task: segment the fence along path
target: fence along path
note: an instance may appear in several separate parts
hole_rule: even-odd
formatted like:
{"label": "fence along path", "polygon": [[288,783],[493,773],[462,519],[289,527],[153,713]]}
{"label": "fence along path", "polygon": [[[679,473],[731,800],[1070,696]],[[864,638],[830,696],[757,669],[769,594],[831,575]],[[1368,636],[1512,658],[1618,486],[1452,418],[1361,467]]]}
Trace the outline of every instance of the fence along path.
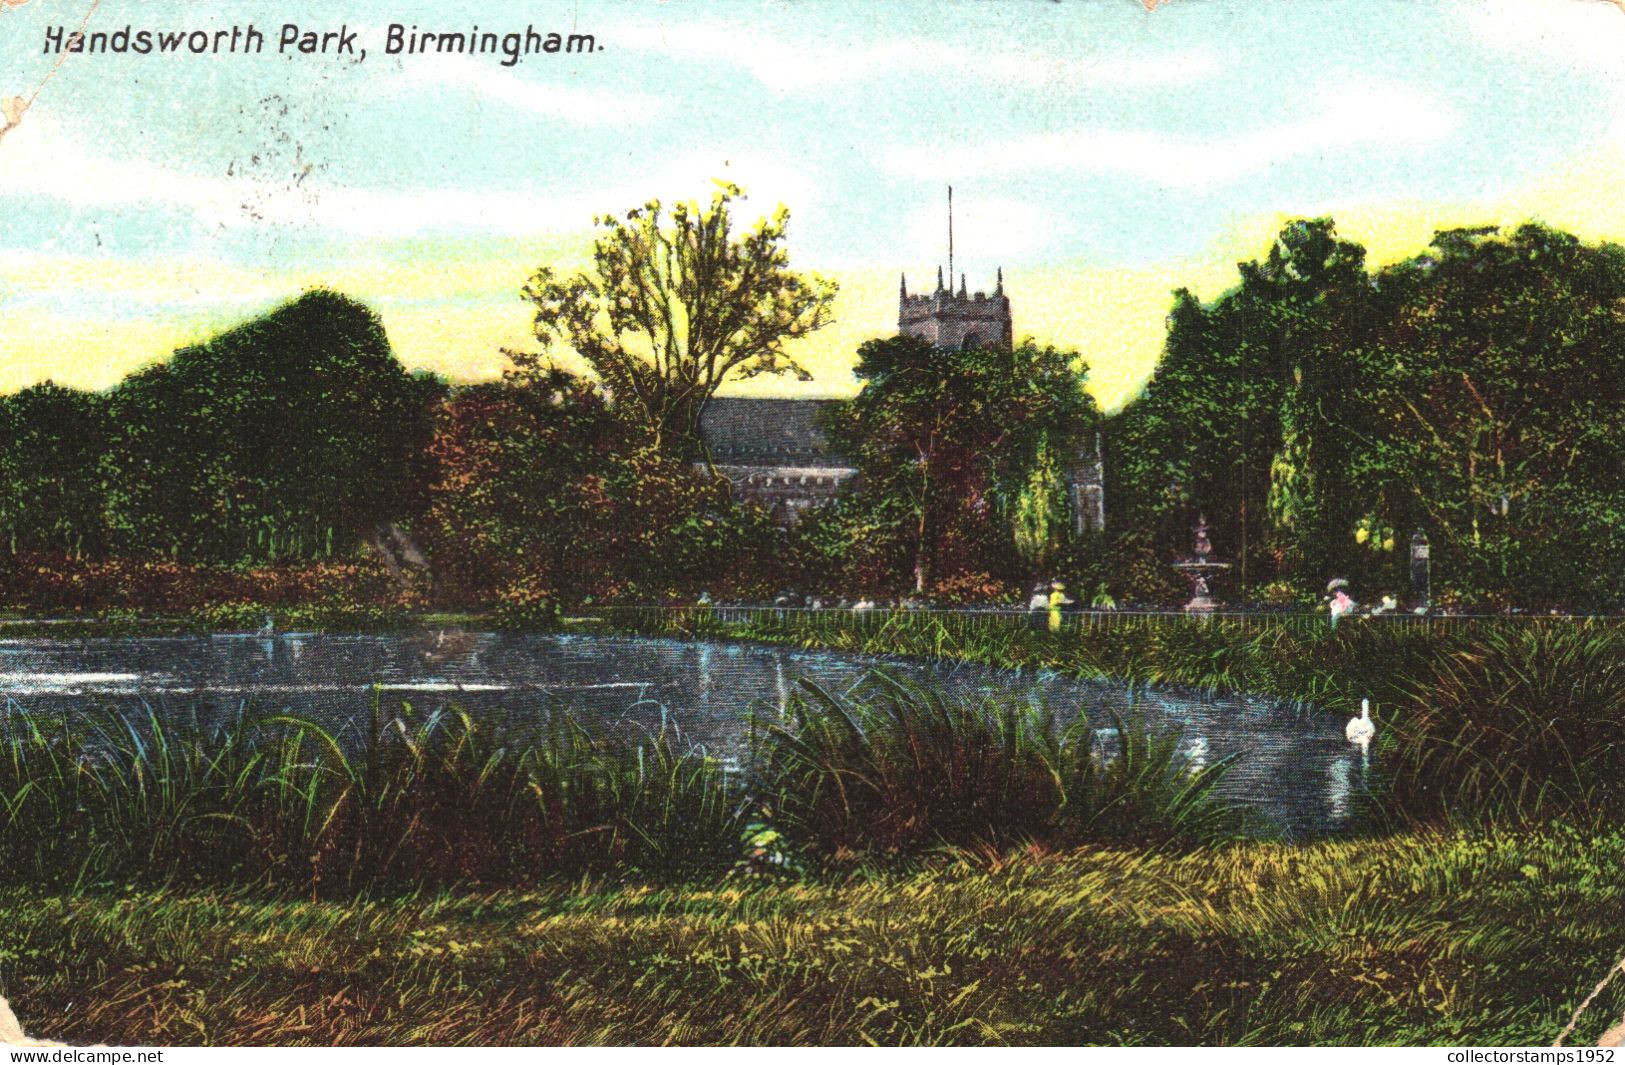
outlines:
{"label": "fence along path", "polygon": [[[599,607],[582,613],[637,628],[692,631],[705,628],[707,624],[782,631],[844,630],[871,633],[904,619],[929,617],[954,636],[1030,627],[1047,618],[1047,611],[1011,608],[867,608],[718,605],[628,605]],[[1333,626],[1328,614],[1311,612],[1221,611],[1197,613],[1169,610],[1083,609],[1063,612],[1059,632],[1082,634],[1146,631],[1164,626],[1211,625],[1247,634],[1284,630],[1301,635],[1327,631]],[[1339,630],[1381,625],[1386,631],[1423,632],[1454,635],[1487,625],[1617,627],[1625,624],[1625,617],[1608,615],[1461,614],[1389,612],[1345,615],[1338,623]]]}

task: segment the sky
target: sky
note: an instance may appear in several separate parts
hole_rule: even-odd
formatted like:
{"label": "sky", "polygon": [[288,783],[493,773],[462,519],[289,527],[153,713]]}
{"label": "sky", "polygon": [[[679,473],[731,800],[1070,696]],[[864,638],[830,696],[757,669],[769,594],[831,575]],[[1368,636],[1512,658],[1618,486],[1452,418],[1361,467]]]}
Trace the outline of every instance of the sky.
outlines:
{"label": "sky", "polygon": [[[347,293],[377,309],[402,361],[461,381],[493,377],[508,364],[502,350],[533,347],[523,282],[540,265],[576,270],[590,262],[593,216],[660,200],[708,199],[718,178],[744,186],[747,221],[787,205],[791,265],[840,284],[835,323],[793,349],[815,379],[759,378],[730,390],[740,394],[848,395],[856,345],[895,332],[898,275],[926,289],[947,257],[946,187],[954,186],[955,266],[977,290],[1002,267],[1018,334],[1079,351],[1090,368],[1090,388],[1108,409],[1131,399],[1156,364],[1173,288],[1213,299],[1236,282],[1236,262],[1262,256],[1285,220],[1329,215],[1380,264],[1416,253],[1438,228],[1541,220],[1593,240],[1625,240],[1625,9],[1604,0],[1168,0],[1149,12],[1140,0],[640,0],[492,3],[220,0],[0,0],[0,94],[33,100],[0,142],[0,393],[46,380],[94,389],[320,284]],[[48,29],[75,30],[88,15],[90,32],[258,29],[267,38],[260,54],[49,54]],[[592,34],[591,55],[387,55],[390,23],[427,30]],[[278,47],[288,22],[305,32],[352,31],[355,54],[306,54]]]}

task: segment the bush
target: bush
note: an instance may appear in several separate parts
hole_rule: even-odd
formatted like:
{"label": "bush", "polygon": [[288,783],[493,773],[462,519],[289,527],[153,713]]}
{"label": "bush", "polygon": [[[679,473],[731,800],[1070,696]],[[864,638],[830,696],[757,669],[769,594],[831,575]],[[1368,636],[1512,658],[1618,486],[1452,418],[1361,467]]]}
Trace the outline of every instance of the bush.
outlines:
{"label": "bush", "polygon": [[1087,719],[1062,730],[1051,713],[1017,700],[967,700],[908,686],[879,673],[857,699],[843,699],[805,680],[790,709],[794,724],[769,726],[762,743],[760,788],[776,809],[784,832],[824,858],[907,854],[938,846],[1008,847],[1012,845],[1130,839],[1156,842],[1197,839],[1235,829],[1236,821],[1211,795],[1228,762],[1192,772],[1180,756],[1180,736],[1153,737],[1139,720],[1113,720],[1121,740],[1118,755],[1108,758]]}
{"label": "bush", "polygon": [[1422,820],[1502,818],[1526,820],[1557,816],[1607,819],[1625,809],[1625,637],[1611,627],[1533,624],[1519,627],[1495,626],[1474,633],[1458,648],[1432,661],[1382,724],[1391,737],[1382,750],[1393,763],[1393,801],[1402,812]]}
{"label": "bush", "polygon": [[931,594],[932,602],[946,605],[978,605],[996,603],[1010,603],[1018,598],[1017,589],[985,572],[955,574],[936,583]]}
{"label": "bush", "polygon": [[194,626],[205,631],[230,632],[256,631],[273,622],[271,611],[262,604],[251,602],[225,602],[197,608],[190,613],[189,617]]}
{"label": "bush", "polygon": [[493,621],[497,627],[506,630],[543,632],[557,630],[561,621],[561,611],[557,597],[552,590],[530,580],[523,580],[505,588],[499,595],[493,613]]}

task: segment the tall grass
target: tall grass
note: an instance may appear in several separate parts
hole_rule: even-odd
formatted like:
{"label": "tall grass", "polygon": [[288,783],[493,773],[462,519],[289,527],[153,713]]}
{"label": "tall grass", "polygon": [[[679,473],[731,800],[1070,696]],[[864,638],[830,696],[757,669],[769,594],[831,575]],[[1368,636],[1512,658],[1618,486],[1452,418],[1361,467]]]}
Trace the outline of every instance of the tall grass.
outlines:
{"label": "tall grass", "polygon": [[1393,764],[1391,802],[1411,819],[1528,821],[1557,817],[1608,822],[1625,810],[1625,637],[1613,628],[1581,626],[1560,628],[1492,629],[1432,661],[1416,675],[1386,721],[1391,738],[1384,748]]}
{"label": "tall grass", "polygon": [[668,731],[628,741],[596,736],[565,715],[552,715],[540,729],[520,732],[449,707],[410,724],[403,716],[384,720],[376,702],[358,748],[306,719],[247,710],[213,726],[165,720],[153,714],[90,713],[81,720],[44,722],[15,709],[6,716],[0,751],[0,882],[74,886],[132,883],[262,884],[319,894],[345,893],[368,887],[459,882],[515,884],[542,878],[631,871],[673,880],[725,871],[736,854],[742,816],[716,762]]}
{"label": "tall grass", "polygon": [[211,724],[105,711],[47,721],[14,709],[0,724],[0,885],[259,885],[327,897],[376,888],[454,884],[522,885],[545,879],[628,875],[664,882],[714,878],[736,866],[767,831],[821,861],[908,854],[943,845],[1001,848],[1034,842],[1201,837],[1230,827],[1210,793],[1223,766],[1187,773],[1176,737],[1153,738],[1136,724],[1117,722],[1122,753],[1108,759],[1086,721],[1061,730],[1053,717],[1018,700],[976,702],[908,687],[879,675],[863,699],[843,699],[807,683],[794,702],[792,719],[755,733],[750,769],[736,773],[669,730],[632,739],[598,736],[563,712],[523,731],[478,718],[454,706],[425,715],[385,717],[376,698],[358,737],[339,736],[304,718],[246,710]]}
{"label": "tall grass", "polygon": [[1228,762],[1193,770],[1185,764],[1178,735],[1155,737],[1140,722],[1113,718],[1121,750],[1109,759],[1086,719],[1062,729],[1052,713],[1017,700],[962,700],[877,675],[875,683],[857,698],[842,698],[806,680],[789,708],[792,722],[768,728],[759,772],[787,832],[829,858],[907,854],[938,846],[1005,848],[1021,844],[1063,845],[1091,840],[1194,841],[1235,829],[1235,816],[1211,794]]}

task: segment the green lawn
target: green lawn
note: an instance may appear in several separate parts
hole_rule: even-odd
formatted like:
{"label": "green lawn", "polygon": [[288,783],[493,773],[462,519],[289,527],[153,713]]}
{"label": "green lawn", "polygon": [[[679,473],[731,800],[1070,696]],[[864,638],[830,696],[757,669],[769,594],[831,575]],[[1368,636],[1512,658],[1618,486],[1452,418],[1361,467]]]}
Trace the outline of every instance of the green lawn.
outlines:
{"label": "green lawn", "polygon": [[[1592,838],[1551,830],[1486,838],[1417,835],[1319,844],[1236,843],[1175,855],[1093,849],[875,873],[843,883],[734,882],[690,889],[598,886],[318,903],[205,893],[60,896],[10,888],[0,894],[0,981],[27,1026],[42,1035],[82,1042],[271,1044],[836,1043],[1548,1044],[1625,948],[1625,835]],[[1588,1014],[1574,1041],[1592,1041],[1625,1007],[1625,989],[1614,987]]]}

